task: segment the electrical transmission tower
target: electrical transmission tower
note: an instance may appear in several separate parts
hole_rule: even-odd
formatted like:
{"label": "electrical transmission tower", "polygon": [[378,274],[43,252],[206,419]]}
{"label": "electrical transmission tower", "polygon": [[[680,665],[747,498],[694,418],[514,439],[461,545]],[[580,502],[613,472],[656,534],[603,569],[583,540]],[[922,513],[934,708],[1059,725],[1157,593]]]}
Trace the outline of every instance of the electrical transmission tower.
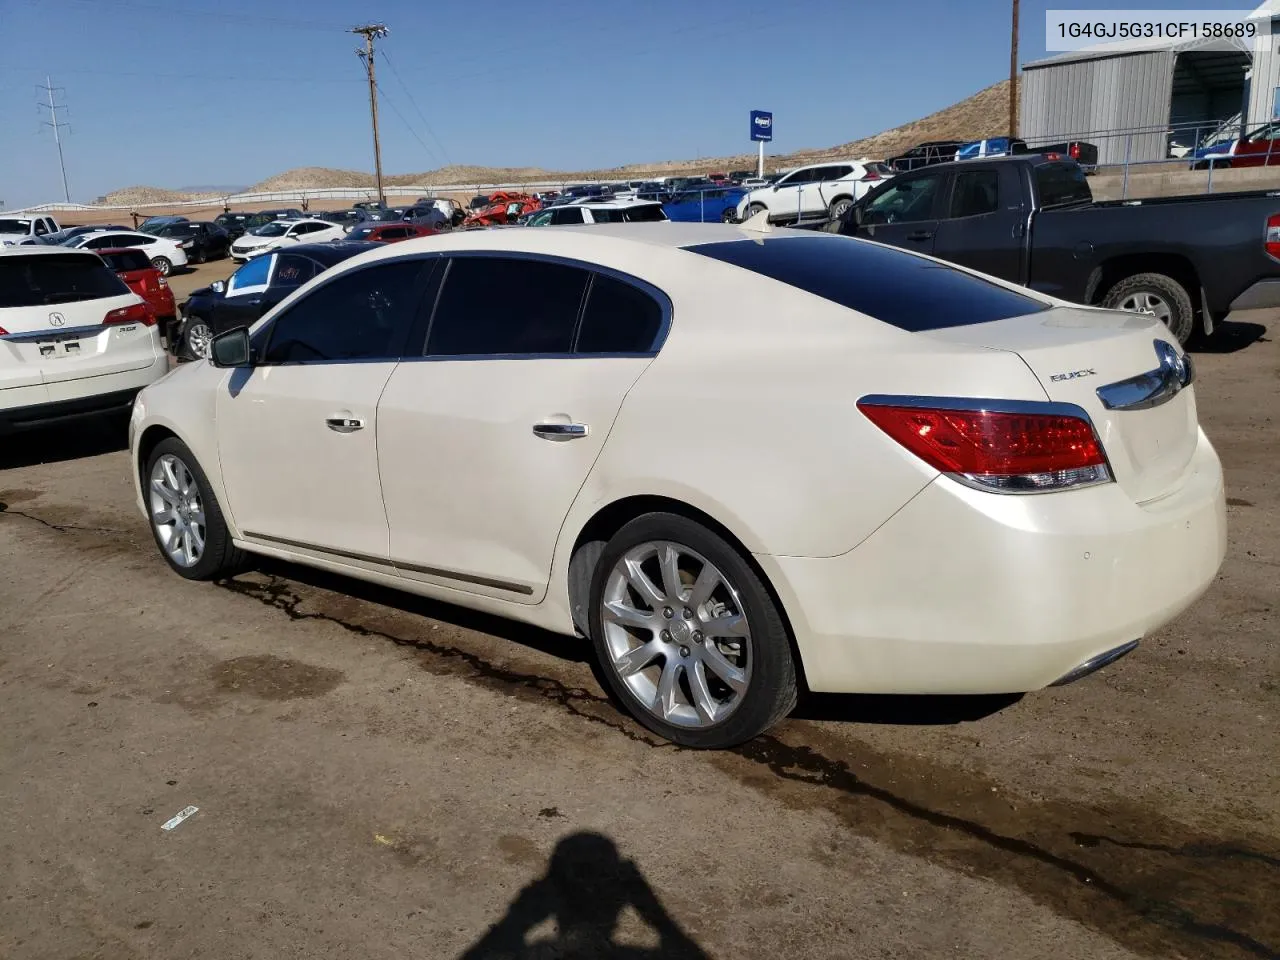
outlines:
{"label": "electrical transmission tower", "polygon": [[367,72],[373,135],[377,192],[379,203],[385,205],[385,199],[380,148],[377,94],[377,88],[375,76],[375,52],[374,39],[385,38],[389,32],[386,26],[380,23],[374,23],[352,28],[351,33],[364,36],[365,44],[363,49],[357,48],[356,53],[363,61]]}
{"label": "electrical transmission tower", "polygon": [[53,87],[50,77],[46,77],[46,84],[38,89],[46,93],[48,102],[38,102],[37,106],[50,111],[50,119],[42,123],[52,128],[59,159],[65,201],[70,204],[70,198],[60,132],[60,128],[70,126],[65,122],[58,121],[57,114],[58,109],[66,110],[66,105],[55,103],[55,94],[60,94],[66,92],[59,88]]}

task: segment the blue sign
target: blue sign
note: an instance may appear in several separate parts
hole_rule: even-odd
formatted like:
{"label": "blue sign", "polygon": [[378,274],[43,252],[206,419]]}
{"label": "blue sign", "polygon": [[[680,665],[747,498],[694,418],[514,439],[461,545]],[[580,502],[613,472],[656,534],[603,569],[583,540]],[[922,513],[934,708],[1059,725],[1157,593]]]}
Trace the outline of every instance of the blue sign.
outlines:
{"label": "blue sign", "polygon": [[758,111],[751,111],[750,117],[751,141],[771,141],[773,137],[773,121],[772,112]]}

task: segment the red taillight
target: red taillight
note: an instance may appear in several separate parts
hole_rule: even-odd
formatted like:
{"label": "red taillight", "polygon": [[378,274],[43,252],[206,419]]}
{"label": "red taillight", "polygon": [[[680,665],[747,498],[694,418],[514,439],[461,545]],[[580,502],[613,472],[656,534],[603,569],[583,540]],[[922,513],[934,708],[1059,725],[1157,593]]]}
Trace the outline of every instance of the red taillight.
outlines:
{"label": "red taillight", "polygon": [[4,328],[0,327],[0,336],[4,336],[8,333]]}
{"label": "red taillight", "polygon": [[1045,159],[1050,161],[1054,161],[1062,159],[1061,155],[1057,153],[1047,153],[1043,155]]}
{"label": "red taillight", "polygon": [[156,322],[156,316],[146,304],[140,303],[110,311],[106,314],[103,321],[103,325],[118,325],[136,323],[142,323],[149,326]]}
{"label": "red taillight", "polygon": [[857,404],[860,411],[894,440],[935,469],[982,488],[1008,492],[1034,492],[1058,490],[1111,480],[1111,472],[1090,421],[1061,412],[1034,412],[969,409],[894,404],[892,400],[864,399]]}
{"label": "red taillight", "polygon": [[1280,214],[1274,214],[1267,219],[1264,235],[1264,248],[1267,254],[1274,259],[1280,260]]}
{"label": "red taillight", "polygon": [[875,181],[881,178],[879,173],[873,170],[868,170],[862,178],[863,181]]}
{"label": "red taillight", "polygon": [[1081,154],[1081,148],[1079,143],[1070,143],[1068,152],[1071,159],[1078,160]]}

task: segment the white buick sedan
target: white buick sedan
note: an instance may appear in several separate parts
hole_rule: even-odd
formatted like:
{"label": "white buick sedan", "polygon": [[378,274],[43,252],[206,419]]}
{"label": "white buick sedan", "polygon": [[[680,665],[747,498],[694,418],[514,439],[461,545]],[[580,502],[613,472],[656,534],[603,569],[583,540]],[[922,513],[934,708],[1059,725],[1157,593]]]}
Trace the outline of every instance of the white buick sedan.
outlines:
{"label": "white buick sedan", "polygon": [[1219,459],[1197,423],[1191,363],[1155,318],[1070,305],[925,257],[851,238],[767,228],[661,223],[457,233],[405,242],[355,257],[309,282],[254,325],[219,335],[210,362],[192,362],[144,390],[133,409],[131,446],[140,506],[170,567],[191,580],[230,575],[253,553],[307,564],[590,639],[616,697],[647,727],[680,744],[718,748],[750,739],[790,712],[802,684],[815,691],[937,694],[1022,692],[1076,679],[1118,658],[1196,599],[1213,579],[1225,551],[1224,489]]}

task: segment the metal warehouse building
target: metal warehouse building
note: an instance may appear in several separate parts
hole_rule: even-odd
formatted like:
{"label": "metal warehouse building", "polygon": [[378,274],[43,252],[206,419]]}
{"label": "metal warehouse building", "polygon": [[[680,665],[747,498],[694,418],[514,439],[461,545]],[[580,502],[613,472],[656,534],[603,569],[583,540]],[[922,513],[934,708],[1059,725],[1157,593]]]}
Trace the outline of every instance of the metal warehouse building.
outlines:
{"label": "metal warehouse building", "polygon": [[1253,17],[1272,19],[1272,36],[1255,41],[1145,41],[1140,45],[1105,44],[1024,64],[1021,82],[1020,136],[1032,144],[1082,139],[1098,144],[1100,164],[1169,158],[1173,144],[1190,148],[1228,123],[1234,136],[1242,122],[1249,131],[1280,115],[1280,0],[1269,0],[1256,10]]}

